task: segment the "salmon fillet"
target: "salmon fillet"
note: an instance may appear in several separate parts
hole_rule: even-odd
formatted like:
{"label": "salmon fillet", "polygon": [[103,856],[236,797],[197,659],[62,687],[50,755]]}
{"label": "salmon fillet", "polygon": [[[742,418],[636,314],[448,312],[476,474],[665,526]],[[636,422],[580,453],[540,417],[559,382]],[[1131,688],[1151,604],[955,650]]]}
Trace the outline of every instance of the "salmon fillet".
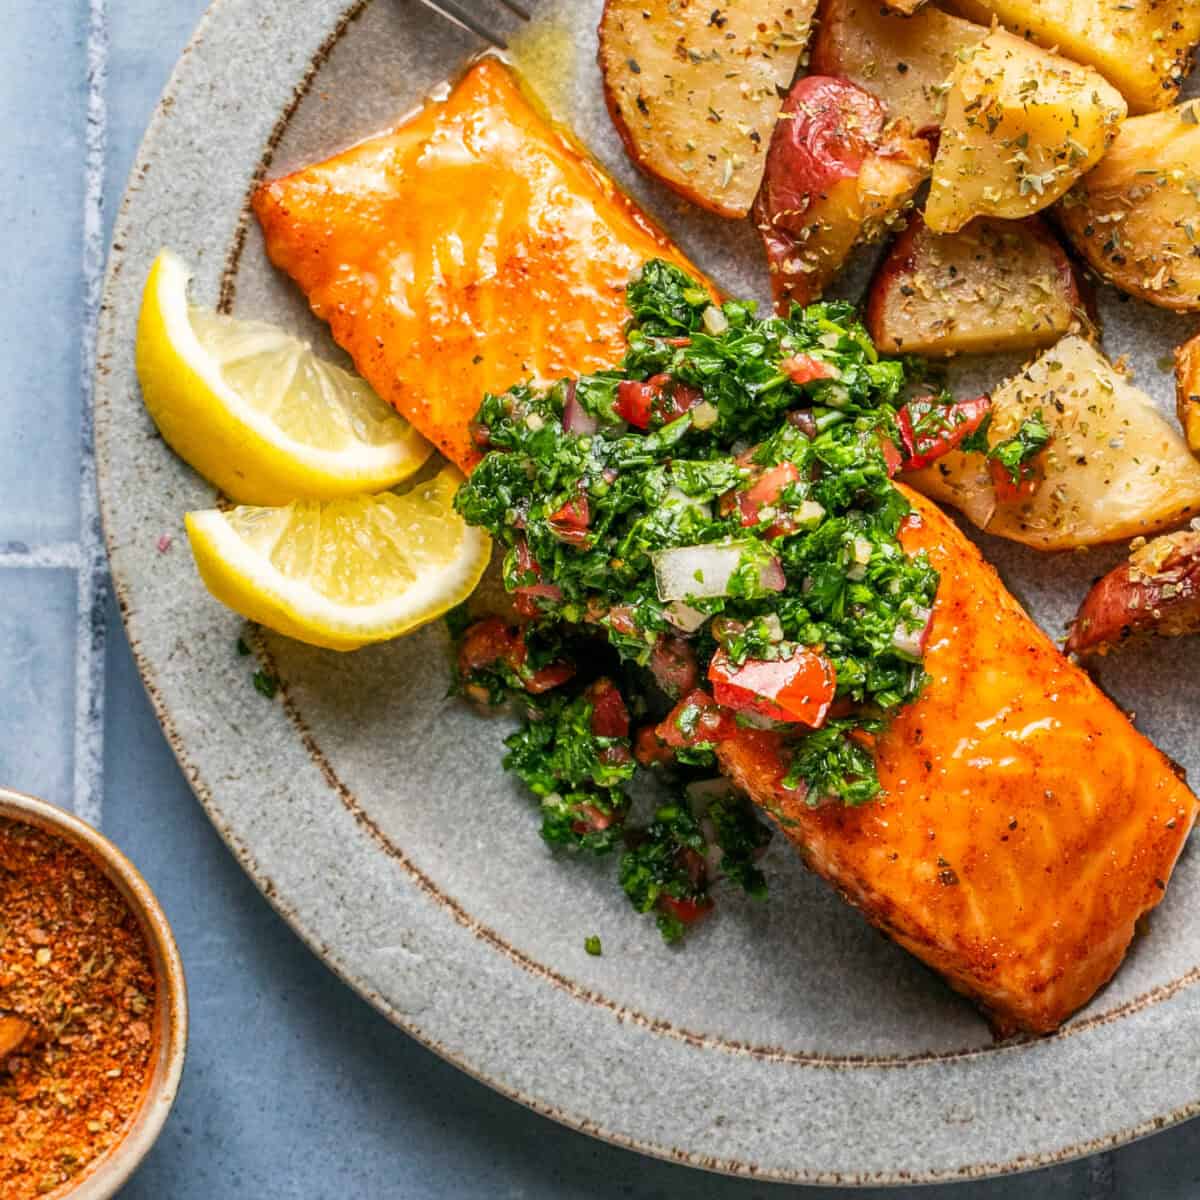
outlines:
{"label": "salmon fillet", "polygon": [[984,1007],[999,1033],[1052,1031],[1115,974],[1140,918],[1158,903],[1196,815],[1197,800],[1166,759],[1026,615],[972,543],[928,500],[904,488],[921,521],[902,535],[907,549],[926,548],[941,577],[925,664],[932,679],[919,700],[902,711],[875,746],[883,797],[861,808],[808,808],[801,793],[784,786],[788,762],[777,734],[746,729],[717,750],[723,769],[778,821],[809,867],[831,883],[874,924]]}
{"label": "salmon fillet", "polygon": [[667,238],[566,133],[550,125],[523,94],[515,77],[500,61],[488,58],[473,66],[445,102],[431,103],[413,118],[328,160],[262,186],[252,197],[271,261],[294,278],[373,388],[465,471],[480,458],[468,428],[486,391],[498,392],[531,378],[541,384],[614,366],[625,353],[625,285],[647,259],[664,258],[701,277]]}

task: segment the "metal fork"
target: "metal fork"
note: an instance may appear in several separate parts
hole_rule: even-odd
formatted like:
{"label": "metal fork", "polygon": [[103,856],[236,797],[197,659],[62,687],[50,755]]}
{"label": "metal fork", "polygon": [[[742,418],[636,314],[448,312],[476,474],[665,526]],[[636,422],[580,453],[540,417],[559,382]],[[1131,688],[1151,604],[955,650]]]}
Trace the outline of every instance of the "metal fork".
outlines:
{"label": "metal fork", "polygon": [[[499,49],[507,50],[507,43],[502,35],[498,33],[481,19],[456,0],[419,0],[427,8],[448,20],[460,28],[477,36]],[[523,21],[531,20],[530,14],[523,5],[513,0],[495,0],[495,3]]]}

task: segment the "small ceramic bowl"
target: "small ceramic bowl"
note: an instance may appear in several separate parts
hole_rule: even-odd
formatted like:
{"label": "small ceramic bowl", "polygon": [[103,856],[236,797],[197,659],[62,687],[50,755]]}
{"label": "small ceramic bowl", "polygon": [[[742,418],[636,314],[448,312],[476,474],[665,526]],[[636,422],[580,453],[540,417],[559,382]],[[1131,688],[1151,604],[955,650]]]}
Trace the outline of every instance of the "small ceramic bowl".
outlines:
{"label": "small ceramic bowl", "polygon": [[0,787],[0,817],[34,825],[59,836],[88,855],[98,865],[139,919],[149,950],[157,984],[155,1027],[157,1051],[142,1104],[124,1136],[78,1178],[50,1194],[46,1200],[106,1200],[116,1194],[137,1168],[160,1133],[177,1094],[186,1055],[188,1012],[185,977],[178,948],[160,905],[140,873],[112,842],[75,816],[41,800]]}

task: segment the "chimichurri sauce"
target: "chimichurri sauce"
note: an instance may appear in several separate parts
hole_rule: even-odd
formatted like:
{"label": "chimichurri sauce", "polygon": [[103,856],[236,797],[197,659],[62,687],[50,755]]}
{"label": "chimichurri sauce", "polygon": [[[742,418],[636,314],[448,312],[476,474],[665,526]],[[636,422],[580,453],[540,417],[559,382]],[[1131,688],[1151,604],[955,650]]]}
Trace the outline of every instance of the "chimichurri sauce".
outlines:
{"label": "chimichurri sauce", "polygon": [[[783,731],[792,755],[788,780],[811,805],[869,803],[880,791],[871,751],[874,736],[927,682],[921,661],[939,578],[924,554],[906,554],[898,536],[911,508],[890,480],[897,471],[985,431],[986,403],[953,404],[941,396],[905,402],[908,364],[880,358],[849,303],[819,303],[781,317],[758,318],[751,303],[713,304],[707,291],[670,264],[652,261],[629,287],[628,353],[619,368],[538,389],[524,385],[484,399],[473,432],[486,455],[457,496],[457,509],[504,546],[503,575],[521,622],[491,617],[465,628],[459,646],[460,690],[476,701],[494,705],[518,696],[528,713],[504,760],[539,799],[546,841],[597,855],[620,850],[619,881],[637,910],[655,913],[664,937],[672,941],[713,906],[712,885],[721,877],[760,897],[767,887],[756,863],[771,835],[748,802],[719,777],[714,750],[746,725]],[[630,785],[641,768],[659,772],[677,798],[634,821]]]}

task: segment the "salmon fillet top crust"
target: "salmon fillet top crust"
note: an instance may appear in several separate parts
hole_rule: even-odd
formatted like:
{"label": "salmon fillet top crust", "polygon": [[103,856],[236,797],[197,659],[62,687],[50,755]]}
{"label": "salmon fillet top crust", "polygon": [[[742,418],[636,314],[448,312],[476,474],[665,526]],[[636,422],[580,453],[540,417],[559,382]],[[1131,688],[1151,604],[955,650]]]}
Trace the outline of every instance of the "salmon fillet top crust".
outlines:
{"label": "salmon fillet top crust", "polygon": [[925,663],[932,682],[877,740],[876,753],[883,796],[866,806],[808,808],[801,794],[784,786],[788,763],[776,734],[746,730],[718,748],[722,767],[765,809],[772,813],[809,866],[839,889],[870,921],[985,1007],[998,1032],[1050,1032],[1088,1000],[1117,971],[1140,916],[1157,905],[1196,815],[1197,800],[1169,763],[1080,669],[1069,662],[1026,615],[970,540],[931,502],[903,487],[921,522],[902,534],[906,550],[926,549],[941,576]]}
{"label": "salmon fillet top crust", "polygon": [[550,125],[526,98],[513,74],[498,60],[485,58],[471,68],[446,101],[430,103],[413,118],[328,160],[259,187],[252,200],[272,262],[292,276],[374,389],[465,471],[480,458],[468,429],[486,390],[498,393],[531,378],[543,384],[616,365],[625,353],[626,284],[646,260],[663,257],[700,276],[668,239],[566,133]]}

